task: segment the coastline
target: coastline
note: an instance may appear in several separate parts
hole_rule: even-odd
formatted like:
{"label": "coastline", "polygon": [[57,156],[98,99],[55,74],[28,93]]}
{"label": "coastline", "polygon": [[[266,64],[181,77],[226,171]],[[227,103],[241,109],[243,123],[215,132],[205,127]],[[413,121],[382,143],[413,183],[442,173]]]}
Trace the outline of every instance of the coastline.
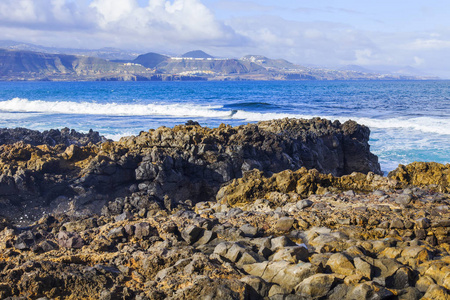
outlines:
{"label": "coastline", "polygon": [[[90,298],[121,297],[127,299],[189,299],[211,297],[238,299],[283,299],[287,297],[368,299],[373,296],[442,299],[448,298],[450,285],[446,275],[450,254],[450,164],[414,163],[400,167],[383,177],[376,157],[369,151],[369,129],[352,121],[342,123],[316,118],[310,120],[290,119],[275,120],[233,127],[225,125],[214,128],[201,127],[194,121],[172,128],[162,127],[114,142],[106,140],[93,130],[84,135],[68,129],[40,132],[23,129],[0,131],[1,166],[0,185],[1,203],[0,244],[2,262],[0,298],[18,295],[54,298]],[[19,284],[32,277],[33,285]]]}

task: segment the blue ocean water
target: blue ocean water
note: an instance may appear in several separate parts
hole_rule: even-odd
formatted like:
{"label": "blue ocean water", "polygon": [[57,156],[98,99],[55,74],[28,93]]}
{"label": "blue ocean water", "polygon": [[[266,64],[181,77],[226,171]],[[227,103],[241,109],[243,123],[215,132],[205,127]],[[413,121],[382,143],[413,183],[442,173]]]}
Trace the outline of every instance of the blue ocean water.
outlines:
{"label": "blue ocean water", "polygon": [[383,171],[389,171],[402,164],[418,161],[433,161],[450,164],[450,81],[264,81],[226,82],[0,82],[0,127],[23,127],[40,130],[68,127],[81,131],[95,130],[108,137],[116,140],[125,135],[136,135],[141,131],[162,126],[170,127],[193,119],[206,126],[214,127],[222,123],[236,125],[284,117],[306,118],[321,117],[343,122],[352,119],[371,128],[371,151],[378,155]]}

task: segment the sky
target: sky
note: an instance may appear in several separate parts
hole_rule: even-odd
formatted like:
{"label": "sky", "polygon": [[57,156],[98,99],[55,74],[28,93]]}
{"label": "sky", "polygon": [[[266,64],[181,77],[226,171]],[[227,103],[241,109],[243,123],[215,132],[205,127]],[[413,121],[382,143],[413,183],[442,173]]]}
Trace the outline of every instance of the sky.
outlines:
{"label": "sky", "polygon": [[368,68],[402,68],[409,66],[431,75],[450,78],[450,61],[447,57],[450,49],[450,1],[440,0],[380,0],[376,1],[338,0],[286,0],[268,1],[236,0],[230,1],[216,0],[19,0],[0,0],[0,40],[11,40],[53,47],[96,49],[106,47],[112,47],[144,53],[155,52],[173,55],[199,49],[218,57],[241,57],[249,54],[266,56],[270,58],[283,58],[298,64],[326,66],[358,65]]}

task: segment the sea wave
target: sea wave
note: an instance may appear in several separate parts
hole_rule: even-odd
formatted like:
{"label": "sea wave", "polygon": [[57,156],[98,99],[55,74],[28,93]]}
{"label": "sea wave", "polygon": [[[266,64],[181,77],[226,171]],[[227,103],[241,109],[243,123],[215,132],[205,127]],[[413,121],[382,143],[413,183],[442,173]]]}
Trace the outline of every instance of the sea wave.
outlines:
{"label": "sea wave", "polygon": [[411,129],[423,132],[431,133],[435,133],[443,135],[450,135],[450,119],[446,118],[417,117],[412,118],[400,117],[398,118],[381,119],[363,118],[354,118],[355,121],[361,124],[363,124],[371,128],[382,128],[389,129],[402,128]]}
{"label": "sea wave", "polygon": [[0,102],[0,110],[10,112],[27,112],[69,114],[94,115],[125,116],[165,116],[188,117],[199,117],[226,118],[231,116],[232,111],[221,111],[216,109],[223,107],[210,105],[206,106],[187,104],[129,104],[107,103],[85,102],[59,101],[53,101],[31,100],[20,98],[14,98],[10,100]]}
{"label": "sea wave", "polygon": [[[351,119],[370,128],[387,129],[402,128],[415,130],[423,132],[434,133],[445,135],[450,135],[450,119],[446,118],[417,117],[411,118],[402,117],[396,118],[385,118],[387,119],[360,117],[336,116],[319,116],[322,118],[333,120],[337,120],[343,123]],[[318,116],[316,115],[297,114],[279,113],[266,113],[248,112],[239,110],[231,116],[234,119],[242,119],[250,122],[284,118],[300,118],[309,119]]]}
{"label": "sea wave", "polygon": [[[131,104],[87,102],[31,100],[20,98],[15,98],[10,100],[0,102],[0,111],[7,112],[21,113],[22,117],[24,113],[63,114],[88,115],[125,116],[164,116],[170,118],[200,118],[207,119],[211,118],[220,119],[225,122],[228,120],[241,120],[245,122],[254,122],[274,119],[287,118],[299,118],[310,119],[318,115],[274,112],[262,112],[248,111],[241,109],[225,109],[227,106],[215,105],[204,105],[184,103],[170,104],[157,103],[147,104]],[[443,135],[450,135],[450,118],[416,117],[378,118],[346,116],[340,116],[319,116],[331,120],[337,120],[344,122],[351,119],[370,128],[385,129],[401,128]]]}

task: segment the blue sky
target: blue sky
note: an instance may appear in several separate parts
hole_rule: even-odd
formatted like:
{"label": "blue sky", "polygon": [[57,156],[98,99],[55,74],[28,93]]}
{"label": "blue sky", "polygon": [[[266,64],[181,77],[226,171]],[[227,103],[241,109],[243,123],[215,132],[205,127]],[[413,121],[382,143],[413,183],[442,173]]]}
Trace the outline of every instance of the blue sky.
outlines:
{"label": "blue sky", "polygon": [[329,0],[301,1],[282,0],[274,1],[263,0],[257,1],[189,0],[0,0],[0,39],[18,40],[47,46],[81,48],[115,47],[142,52],[152,51],[173,54],[181,53],[195,49],[201,49],[213,55],[223,57],[239,57],[249,54],[264,55],[271,58],[283,58],[299,64],[328,66],[357,65],[372,69],[413,67],[426,73],[450,79],[450,59],[446,59],[450,49],[450,2],[442,0],[417,1],[392,0],[366,1],[333,1]]}
{"label": "blue sky", "polygon": [[410,1],[394,0],[388,1],[384,0],[372,1],[294,1],[283,0],[275,1],[235,1],[207,0],[203,2],[216,12],[217,17],[225,20],[237,16],[279,15],[287,20],[308,22],[325,21],[347,24],[362,30],[381,30],[390,32],[435,29],[445,24],[438,23],[448,17],[450,6],[447,1]]}

